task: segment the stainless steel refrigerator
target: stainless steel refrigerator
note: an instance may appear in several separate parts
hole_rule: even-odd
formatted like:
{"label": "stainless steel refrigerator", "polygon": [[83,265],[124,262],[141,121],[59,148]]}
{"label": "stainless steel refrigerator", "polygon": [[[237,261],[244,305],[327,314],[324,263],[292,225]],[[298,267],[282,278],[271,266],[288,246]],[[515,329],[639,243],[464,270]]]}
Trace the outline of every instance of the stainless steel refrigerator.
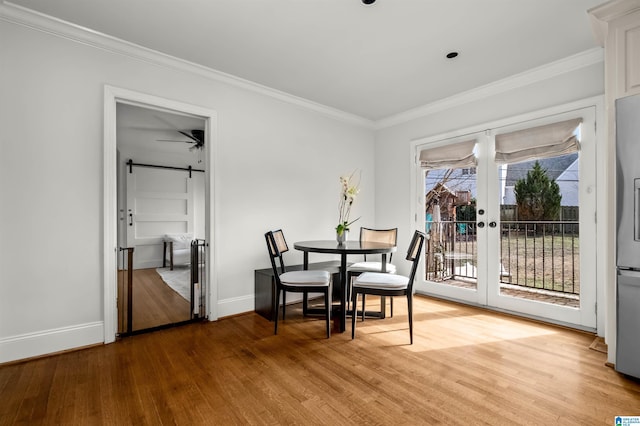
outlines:
{"label": "stainless steel refrigerator", "polygon": [[616,206],[617,254],[617,326],[616,371],[636,377],[640,377],[640,95],[636,95],[616,100],[616,124],[617,202]]}

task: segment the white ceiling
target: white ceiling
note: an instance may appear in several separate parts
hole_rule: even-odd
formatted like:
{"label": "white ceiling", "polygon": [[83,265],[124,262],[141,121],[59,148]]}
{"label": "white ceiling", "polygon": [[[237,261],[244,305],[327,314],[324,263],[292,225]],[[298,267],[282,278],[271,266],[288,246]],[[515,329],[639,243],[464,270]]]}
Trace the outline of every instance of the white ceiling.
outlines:
{"label": "white ceiling", "polygon": [[[357,0],[11,0],[17,4],[69,22],[236,76],[309,100],[372,120],[379,120],[588,50],[597,46],[591,31],[587,10],[604,0],[378,0],[371,6]],[[461,54],[449,61],[444,55],[455,50]]]}
{"label": "white ceiling", "polygon": [[193,130],[204,130],[205,121],[201,118],[130,105],[118,102],[116,110],[117,135],[117,145],[124,155],[133,156],[137,159],[143,158],[151,152],[169,154],[172,159],[183,160],[188,163],[200,160],[201,151],[194,148],[194,141],[181,134],[180,131],[189,133]]}

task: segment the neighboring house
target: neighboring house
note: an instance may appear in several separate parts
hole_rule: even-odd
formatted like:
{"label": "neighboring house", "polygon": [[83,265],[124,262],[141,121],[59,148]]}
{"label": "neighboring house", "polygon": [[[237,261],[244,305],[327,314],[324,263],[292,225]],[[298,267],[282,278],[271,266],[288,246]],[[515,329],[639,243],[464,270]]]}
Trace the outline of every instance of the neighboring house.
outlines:
{"label": "neighboring house", "polygon": [[442,183],[446,186],[448,190],[455,194],[457,192],[469,192],[471,199],[476,198],[477,190],[477,185],[476,181],[477,171],[475,167],[469,167],[450,170],[429,170],[425,180],[425,189],[428,194],[438,183]]}
{"label": "neighboring house", "polygon": [[[538,160],[541,166],[546,172],[549,178],[556,181],[560,189],[560,194],[562,195],[561,206],[578,206],[578,169],[579,165],[578,156],[578,152],[566,155],[557,157]],[[506,177],[504,181],[502,205],[515,205],[516,203],[514,188],[517,181],[521,179],[525,179],[529,170],[533,167],[535,160],[521,163],[503,166],[506,170]]]}

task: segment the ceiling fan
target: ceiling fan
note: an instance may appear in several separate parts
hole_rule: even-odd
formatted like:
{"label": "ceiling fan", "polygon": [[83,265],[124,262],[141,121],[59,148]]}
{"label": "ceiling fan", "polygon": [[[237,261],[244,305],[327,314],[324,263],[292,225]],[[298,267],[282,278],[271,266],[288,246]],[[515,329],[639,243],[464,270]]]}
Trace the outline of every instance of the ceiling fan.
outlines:
{"label": "ceiling fan", "polygon": [[203,149],[204,145],[204,130],[194,129],[187,132],[178,130],[176,131],[190,139],[191,140],[166,140],[158,139],[158,141],[167,142],[178,142],[182,143],[193,144],[188,150]]}

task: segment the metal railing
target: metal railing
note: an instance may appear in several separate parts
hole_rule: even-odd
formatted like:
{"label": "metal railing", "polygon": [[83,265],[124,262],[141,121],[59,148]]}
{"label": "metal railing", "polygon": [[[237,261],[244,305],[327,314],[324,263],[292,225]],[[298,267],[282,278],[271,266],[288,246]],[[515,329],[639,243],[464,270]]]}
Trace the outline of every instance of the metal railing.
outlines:
{"label": "metal railing", "polygon": [[545,222],[523,221],[502,221],[501,226],[501,238],[500,242],[501,260],[505,273],[501,275],[501,282],[531,288],[571,294],[579,294],[579,223],[575,221],[555,221]]}
{"label": "metal railing", "polygon": [[426,257],[427,280],[443,281],[454,277],[476,279],[477,275],[476,269],[477,261],[476,221],[444,221],[440,222],[426,222],[425,231],[428,236],[425,253]]}
{"label": "metal railing", "polygon": [[[500,226],[500,283],[516,286],[570,294],[580,294],[579,256],[579,223],[575,221],[501,221]],[[426,261],[426,279],[437,281],[457,279],[474,281],[477,277],[477,254],[476,223],[472,221],[427,222],[425,228],[428,238],[425,251]]]}

